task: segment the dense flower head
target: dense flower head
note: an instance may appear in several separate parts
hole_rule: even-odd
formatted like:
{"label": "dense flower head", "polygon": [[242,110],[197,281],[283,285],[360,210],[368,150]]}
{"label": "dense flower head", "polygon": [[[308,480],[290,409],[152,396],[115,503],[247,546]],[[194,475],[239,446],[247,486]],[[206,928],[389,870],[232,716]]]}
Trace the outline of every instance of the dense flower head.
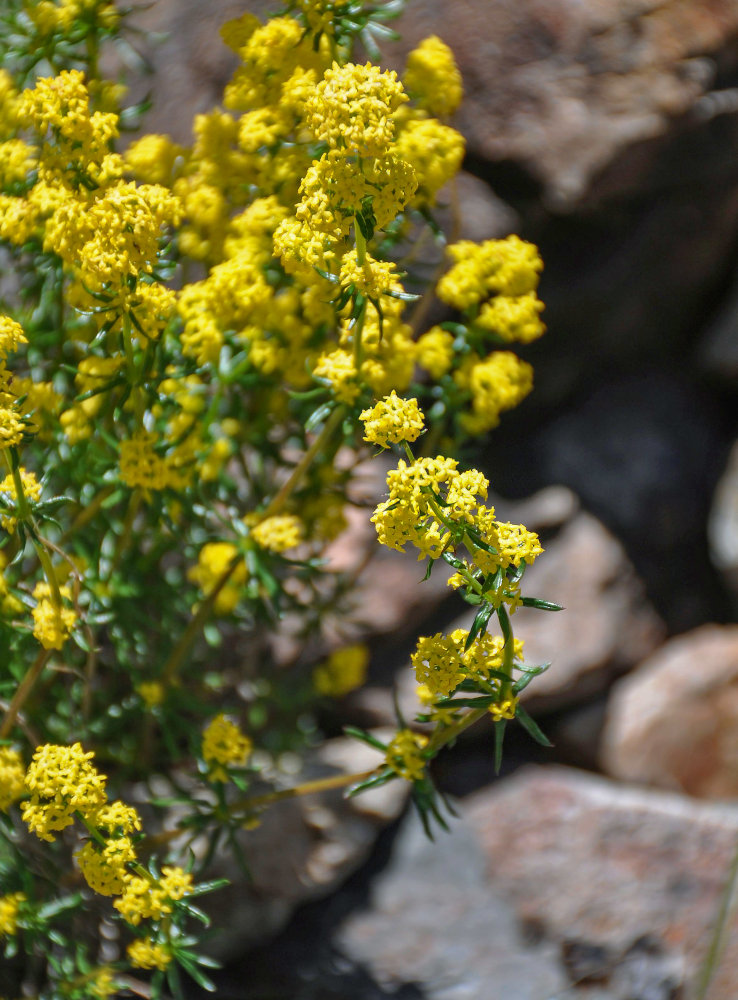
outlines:
{"label": "dense flower head", "polygon": [[91,821],[96,828],[109,836],[118,835],[129,835],[141,830],[141,819],[135,807],[129,805],[119,800],[106,803],[96,810]]}
{"label": "dense flower head", "polygon": [[509,342],[517,341],[523,343],[528,343],[542,336],[546,328],[540,317],[544,305],[533,291],[519,296],[498,295],[482,304],[479,314],[475,319],[475,324],[492,333],[503,340]]}
{"label": "dense flower head", "polygon": [[313,685],[320,694],[333,697],[340,697],[361,686],[365,681],[369,658],[369,651],[364,644],[354,644],[333,651],[326,660],[319,664],[313,672]]}
{"label": "dense flower head", "polygon": [[20,908],[27,898],[23,892],[17,892],[0,897],[0,937],[4,936],[14,936],[17,932]]}
{"label": "dense flower head", "polygon": [[[211,542],[204,545],[200,551],[197,565],[188,569],[188,579],[199,585],[205,597],[211,592],[238,554],[236,546],[228,542]],[[230,614],[234,610],[242,595],[242,587],[248,576],[245,560],[241,559],[236,566],[228,580],[216,596],[213,611],[218,615]]]}
{"label": "dense flower head", "polygon": [[306,123],[317,139],[327,142],[331,148],[341,148],[351,153],[366,157],[382,156],[388,152],[393,141],[395,129],[392,114],[407,98],[395,71],[383,71],[368,63],[364,66],[350,63],[342,66],[335,63],[327,70],[306,107]]}
{"label": "dense flower head", "polygon": [[4,361],[0,359],[0,450],[14,447],[21,443],[25,430],[21,412],[11,373],[6,369]]}
{"label": "dense flower head", "polygon": [[25,776],[26,770],[20,752],[9,746],[0,746],[0,812],[5,812],[17,801],[21,798],[25,790]]}
{"label": "dense flower head", "polygon": [[322,73],[329,61],[325,44],[316,49],[300,24],[292,17],[274,17],[262,25],[249,14],[224,26],[225,43],[235,48],[242,62],[224,92],[224,106],[233,111],[247,111],[267,105],[279,105],[283,86],[298,68],[305,70],[314,69]]}
{"label": "dense flower head", "polygon": [[447,696],[455,690],[464,678],[464,671],[462,657],[463,643],[457,634],[445,635],[438,633],[433,636],[419,638],[415,652],[411,656],[411,661],[414,668],[418,684],[425,684],[434,696]]}
{"label": "dense flower head", "polygon": [[72,608],[67,606],[62,602],[71,600],[71,592],[67,586],[59,588],[59,592],[62,599],[61,607],[56,604],[49,584],[43,581],[36,584],[33,595],[37,602],[32,611],[34,622],[33,634],[45,649],[53,649],[60,650],[69,637],[77,619],[77,612]]}
{"label": "dense flower head", "polygon": [[454,338],[452,334],[438,326],[434,326],[418,339],[416,354],[418,364],[428,372],[434,380],[438,380],[451,369],[454,357]]}
{"label": "dense flower head", "polygon": [[38,747],[26,774],[25,784],[30,797],[23,807],[23,819],[32,831],[42,840],[54,841],[53,833],[64,829],[73,823],[75,813],[80,812],[84,817],[93,816],[95,812],[106,800],[105,777],[99,773],[91,762],[94,756],[93,752],[85,753],[79,742],[69,746],[48,744]]}
{"label": "dense flower head", "polygon": [[357,252],[353,250],[345,254],[342,259],[339,275],[340,284],[344,287],[352,286],[355,290],[368,297],[377,298],[391,291],[402,291],[402,286],[397,279],[395,262],[377,260],[366,252],[362,263],[358,262]]}
{"label": "dense flower head", "polygon": [[252,529],[251,536],[260,547],[276,553],[281,553],[300,544],[304,535],[304,526],[301,520],[295,515],[273,515],[256,524]]}
{"label": "dense flower head", "polygon": [[438,36],[429,36],[408,54],[406,69],[403,77],[405,86],[420,106],[426,109],[432,114],[445,117],[453,113],[461,102],[463,96],[462,79],[451,50]]}
{"label": "dense flower head", "polygon": [[156,920],[173,912],[173,904],[192,891],[192,875],[175,866],[164,866],[160,879],[151,879],[140,876],[132,876],[126,882],[123,893],[113,904],[127,922],[136,927],[144,919]]}
{"label": "dense flower head", "polygon": [[134,968],[164,970],[171,964],[172,958],[171,951],[162,944],[154,941],[148,937],[132,941],[127,948],[128,959]]}
{"label": "dense flower head", "polygon": [[[38,482],[34,473],[21,467],[19,471],[24,495],[30,502],[36,502],[40,499],[42,490],[41,486]],[[13,475],[9,473],[0,483],[0,494],[5,493],[12,504],[17,504],[16,484]],[[15,531],[17,524],[16,517],[8,513],[3,513],[0,506],[0,526],[11,534]]]}
{"label": "dense flower head", "polygon": [[82,848],[75,853],[75,859],[89,887],[100,895],[109,896],[120,894],[124,890],[126,881],[129,877],[128,865],[136,860],[134,848],[129,836],[120,836],[108,840],[102,849],[94,841],[87,841]]}
{"label": "dense flower head", "polygon": [[440,299],[447,304],[463,311],[477,305],[495,293],[511,296],[519,296],[535,291],[543,265],[537,249],[533,244],[523,241],[518,236],[512,235],[504,239],[486,241],[480,244],[465,240],[449,246],[446,250],[455,263],[438,282],[437,293]]}
{"label": "dense flower head", "polygon": [[495,351],[482,361],[473,355],[454,376],[457,383],[471,393],[471,413],[463,413],[460,418],[462,424],[470,433],[481,434],[497,426],[502,412],[515,407],[529,394],[533,386],[533,370],[531,365],[510,351]]}
{"label": "dense flower head", "polygon": [[393,443],[414,442],[424,430],[424,419],[415,398],[405,399],[401,397],[393,390],[390,395],[376,403],[374,407],[361,411],[360,418],[364,423],[364,440],[384,448]]}
{"label": "dense flower head", "polygon": [[412,166],[417,180],[417,193],[412,201],[433,206],[439,191],[460,171],[464,155],[465,143],[463,136],[456,130],[432,118],[411,118],[400,130],[395,147],[396,155]]}
{"label": "dense flower head", "polygon": [[184,148],[173,142],[169,136],[158,134],[147,134],[134,141],[126,150],[123,156],[126,165],[136,179],[145,183],[168,186],[172,180],[177,162],[183,158]]}
{"label": "dense flower head", "polygon": [[399,776],[409,781],[421,780],[424,774],[426,762],[423,752],[428,743],[428,737],[408,729],[400,729],[387,747],[385,757],[385,765]]}
{"label": "dense flower head", "polygon": [[209,769],[208,779],[215,781],[228,781],[227,765],[239,767],[244,766],[253,749],[252,742],[231,719],[221,713],[213,718],[203,732],[202,743],[202,756]]}
{"label": "dense flower head", "polygon": [[9,353],[16,351],[20,345],[28,343],[21,325],[10,317],[5,315],[0,315],[0,358],[6,358]]}

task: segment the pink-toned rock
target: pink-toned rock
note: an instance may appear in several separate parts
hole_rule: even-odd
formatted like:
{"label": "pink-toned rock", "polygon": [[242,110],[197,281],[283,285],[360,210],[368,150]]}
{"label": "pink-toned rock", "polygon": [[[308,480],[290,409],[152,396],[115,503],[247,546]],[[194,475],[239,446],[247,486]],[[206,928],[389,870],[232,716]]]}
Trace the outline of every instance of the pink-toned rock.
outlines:
{"label": "pink-toned rock", "polygon": [[610,697],[601,753],[604,768],[615,777],[665,788],[679,789],[692,795],[710,798],[735,798],[738,793],[738,626],[710,625],[671,640],[614,688]]}
{"label": "pink-toned rock", "polygon": [[409,0],[400,26],[404,39],[393,48],[395,65],[401,65],[405,53],[425,36],[438,33],[453,50],[464,77],[466,99],[456,119],[474,156],[482,159],[518,162],[543,183],[551,198],[561,203],[572,202],[586,192],[593,177],[625,149],[666,132],[671,120],[695,107],[710,85],[710,68],[703,58],[732,43],[738,33],[738,8],[733,0],[530,0],[467,0],[453,5],[453,16],[449,16],[449,0]]}
{"label": "pink-toned rock", "polygon": [[[688,997],[711,940],[711,934],[738,837],[738,807],[695,802],[679,795],[620,786],[607,780],[564,768],[528,767],[508,780],[469,798],[465,814],[481,841],[487,857],[490,889],[512,902],[519,919],[538,929],[545,938],[559,940],[569,953],[599,953],[602,979],[615,972],[623,957],[641,949],[643,961],[657,957],[662,990],[653,992],[642,986],[624,996]],[[709,1000],[735,1000],[738,991],[738,914],[730,918],[727,946],[708,994]]]}

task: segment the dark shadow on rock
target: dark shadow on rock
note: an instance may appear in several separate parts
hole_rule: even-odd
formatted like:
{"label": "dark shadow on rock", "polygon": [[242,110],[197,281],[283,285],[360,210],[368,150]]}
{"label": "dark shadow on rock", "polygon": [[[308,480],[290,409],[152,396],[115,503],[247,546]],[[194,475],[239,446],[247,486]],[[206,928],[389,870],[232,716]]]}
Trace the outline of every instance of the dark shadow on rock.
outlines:
{"label": "dark shadow on rock", "polygon": [[[362,965],[346,957],[333,944],[333,933],[351,912],[369,905],[371,880],[388,864],[400,825],[400,820],[381,832],[370,860],[327,899],[307,904],[299,909],[283,932],[273,942],[246,952],[241,959],[213,976],[217,986],[216,1000],[344,1000],[347,996],[354,1000],[424,1000],[424,993],[413,983],[402,984],[399,989],[387,992]],[[202,1000],[211,995],[192,987],[187,994],[188,1000]]]}

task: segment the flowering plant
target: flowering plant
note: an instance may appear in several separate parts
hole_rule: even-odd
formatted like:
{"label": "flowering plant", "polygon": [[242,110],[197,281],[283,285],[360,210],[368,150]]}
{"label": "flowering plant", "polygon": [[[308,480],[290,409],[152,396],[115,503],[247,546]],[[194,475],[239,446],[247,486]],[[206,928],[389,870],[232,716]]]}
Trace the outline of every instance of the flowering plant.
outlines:
{"label": "flowering plant", "polygon": [[[320,554],[344,529],[354,469],[372,447],[401,453],[373,517],[379,543],[398,550],[413,545],[430,570],[441,559],[455,569],[449,584],[478,611],[470,631],[420,638],[412,660],[419,686],[420,712],[387,743],[360,729],[349,731],[380,751],[374,770],[345,779],[351,795],[399,777],[408,781],[427,828],[446,819],[428,767],[439,751],[479,718],[492,716],[498,762],[506,724],[515,719],[546,741],[517,698],[542,667],[527,667],[510,621],[518,606],[556,607],[522,594],[523,572],[543,550],[532,531],[496,520],[484,475],[452,458],[470,438],[492,429],[532,388],[532,370],[509,346],[542,335],[538,250],[517,237],[448,246],[452,266],[424,289],[414,273],[412,244],[425,231],[442,244],[435,208],[461,166],[464,140],[446,121],[461,99],[461,80],[448,47],[431,37],[410,54],[404,76],[350,61],[357,38],[371,51],[399,6],[351,0],[294,0],[264,25],[250,14],[224,25],[223,38],[241,60],[220,107],[196,117],[189,149],[161,135],[144,135],[123,149],[121,135],[135,114],[121,109],[122,89],[98,75],[99,47],[127,31],[124,15],[108,0],[8,0],[0,33],[0,251],[17,280],[0,317],[0,561],[0,934],[20,984],[46,1000],[108,996],[131,985],[130,970],[150,970],[152,998],[180,990],[179,969],[210,988],[193,927],[208,919],[192,900],[221,884],[202,880],[217,842],[234,846],[274,799],[313,790],[317,784],[264,792],[258,764],[316,740],[315,706],[362,684],[368,662],[362,646],[338,648],[316,666],[309,654],[279,666],[269,654],[268,636],[289,616],[306,645],[345,604],[348,581],[327,571]],[[184,769],[196,773],[212,794],[190,797],[175,829],[160,830],[152,797],[140,811],[124,800],[132,782]],[[91,932],[102,913],[121,922],[125,953],[103,962]],[[434,293],[457,317],[424,331],[425,307]],[[185,858],[189,833],[211,840],[203,861]],[[242,656],[230,655],[224,640],[246,635]],[[245,673],[251,685],[247,704],[235,692]],[[217,669],[209,650],[222,648]]]}

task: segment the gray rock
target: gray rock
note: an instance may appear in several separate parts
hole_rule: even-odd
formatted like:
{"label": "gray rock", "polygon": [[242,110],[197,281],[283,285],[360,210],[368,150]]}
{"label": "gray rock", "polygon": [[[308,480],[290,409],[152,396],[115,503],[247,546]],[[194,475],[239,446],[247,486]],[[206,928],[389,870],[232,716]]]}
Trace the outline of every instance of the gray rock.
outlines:
{"label": "gray rock", "polygon": [[[351,914],[339,929],[334,942],[341,953],[367,968],[377,983],[391,993],[407,982],[415,985],[426,1000],[478,1000],[485,997],[504,997],[508,1000],[541,1000],[567,997],[568,978],[551,943],[527,944],[507,900],[485,883],[485,859],[476,833],[464,820],[453,821],[450,834],[439,832],[435,843],[428,842],[414,813],[407,821],[395,845],[391,862],[373,884],[368,909]],[[610,993],[601,993],[603,1000],[611,998]]]}
{"label": "gray rock", "polygon": [[[466,815],[485,849],[489,889],[509,901],[519,919],[536,929],[545,941],[558,941],[574,977],[598,980],[622,1000],[674,1000],[689,994],[712,939],[712,931],[738,838],[738,807],[695,802],[679,795],[620,786],[604,779],[564,768],[529,767],[507,780],[468,799]],[[707,995],[710,1000],[732,1000],[738,993],[738,916],[734,913],[729,920],[726,948]]]}
{"label": "gray rock", "polygon": [[607,773],[625,780],[683,791],[696,796],[710,798],[736,798],[738,790],[738,626],[713,625],[703,627],[669,641],[628,676],[616,684],[610,696],[602,744],[602,762]]}

